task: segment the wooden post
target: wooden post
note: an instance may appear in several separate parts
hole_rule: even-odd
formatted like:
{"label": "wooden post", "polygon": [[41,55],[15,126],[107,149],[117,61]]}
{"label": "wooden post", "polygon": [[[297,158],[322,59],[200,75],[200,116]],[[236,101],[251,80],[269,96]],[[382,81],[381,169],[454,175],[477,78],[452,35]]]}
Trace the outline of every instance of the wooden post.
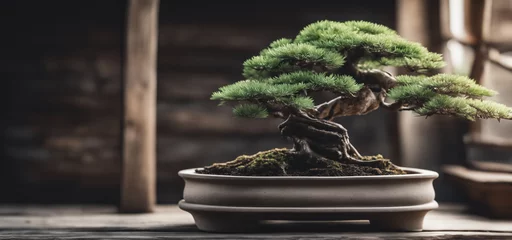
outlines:
{"label": "wooden post", "polygon": [[124,66],[124,87],[123,91],[124,113],[122,139],[122,171],[121,188],[120,211],[134,213],[152,212],[156,201],[156,78],[157,47],[158,25],[158,14],[159,0],[129,0],[126,31],[126,40]]}

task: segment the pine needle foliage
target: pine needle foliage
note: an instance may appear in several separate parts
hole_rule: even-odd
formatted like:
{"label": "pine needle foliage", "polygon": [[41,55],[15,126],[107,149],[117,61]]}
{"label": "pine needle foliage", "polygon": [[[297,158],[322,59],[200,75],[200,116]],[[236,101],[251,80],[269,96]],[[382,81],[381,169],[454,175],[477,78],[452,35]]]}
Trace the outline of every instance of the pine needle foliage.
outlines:
{"label": "pine needle foliage", "polygon": [[394,88],[389,92],[389,96],[395,100],[403,102],[414,102],[421,101],[421,99],[428,99],[438,94],[442,94],[452,96],[457,96],[480,99],[484,97],[489,97],[494,96],[498,92],[486,88],[478,84],[473,80],[466,76],[460,75],[453,75],[441,73],[433,76],[414,76],[402,75],[396,77],[399,84],[399,86]]}
{"label": "pine needle foliage", "polygon": [[286,106],[292,107],[298,109],[305,110],[310,109],[314,107],[314,102],[312,98],[311,97],[303,96],[298,96],[286,100],[282,103]]}
{"label": "pine needle foliage", "polygon": [[[441,54],[432,52],[418,43],[409,41],[401,37],[394,30],[382,25],[363,21],[353,21],[339,22],[324,20],[312,23],[304,27],[293,37],[276,39],[254,56],[243,62],[243,74],[244,79],[222,87],[211,95],[211,99],[219,101],[221,105],[227,102],[234,103],[233,114],[238,117],[257,118],[265,118],[281,108],[291,108],[301,110],[312,110],[315,106],[314,100],[309,95],[314,92],[327,91],[348,98],[356,96],[366,86],[358,81],[359,75],[345,71],[347,66],[362,69],[375,69],[387,66],[403,67],[416,72],[439,68],[445,65]],[[406,75],[396,76],[397,85],[387,91],[387,96],[423,116],[438,114],[453,115],[472,120],[484,118],[510,119],[512,114],[507,106],[483,99],[494,96],[498,92],[485,88],[466,76],[446,74],[438,74],[433,76],[415,75]]]}
{"label": "pine needle foliage", "polygon": [[429,51],[419,43],[409,41],[401,37],[393,30],[381,25],[360,21],[337,22],[324,20],[306,26],[298,35],[293,42],[302,43],[307,43],[322,48],[330,49],[334,51],[343,53],[348,56],[358,56],[361,60],[360,64],[365,65],[370,65],[374,67],[385,66],[390,66],[405,67],[416,70],[434,69],[443,67],[445,64],[440,54]]}
{"label": "pine needle foliage", "polygon": [[338,53],[328,50],[316,47],[312,45],[291,43],[274,42],[272,47],[261,53],[257,56],[252,57],[244,62],[244,69],[243,76],[249,79],[262,79],[275,76],[281,74],[315,67],[319,67],[328,70],[339,68],[344,64],[344,57]]}
{"label": "pine needle foliage", "polygon": [[253,80],[244,80],[220,88],[220,91],[214,92],[211,98],[212,100],[231,101],[265,101],[288,98],[293,97],[297,94],[306,89],[307,85],[302,83],[294,84],[270,84],[266,82],[257,81]]}
{"label": "pine needle foliage", "polygon": [[340,94],[347,95],[354,95],[361,89],[363,85],[356,82],[351,76],[345,75],[328,74],[322,73],[317,73],[309,71],[300,71],[296,72],[284,74],[267,80],[273,84],[306,84],[308,91],[329,91]]}
{"label": "pine needle foliage", "polygon": [[473,121],[478,118],[483,119],[489,118],[504,119],[508,119],[512,117],[512,109],[502,104],[482,99],[485,97],[491,97],[497,94],[495,90],[488,89],[478,84],[467,76],[441,73],[433,76],[413,76],[405,75],[397,76],[398,86],[390,90],[388,96],[393,99],[407,105],[415,107],[414,111],[421,116],[428,116],[436,114],[445,115],[451,115],[464,118]]}
{"label": "pine needle foliage", "polygon": [[417,113],[423,116],[428,116],[436,114],[443,115],[451,115],[467,119],[473,121],[477,119],[510,119],[512,116],[512,109],[502,104],[486,100],[471,99],[460,97],[452,97],[444,95],[437,95],[431,99],[422,107],[416,110]]}
{"label": "pine needle foliage", "polygon": [[[271,49],[273,48],[277,48],[285,45],[290,44],[294,41],[293,40],[288,38],[280,38],[282,39],[278,39],[269,44],[269,48]],[[265,51],[264,49],[263,51]]]}
{"label": "pine needle foliage", "polygon": [[266,108],[263,106],[256,104],[252,104],[248,103],[250,104],[240,104],[236,106],[233,109],[233,115],[241,118],[267,118],[269,114]]}

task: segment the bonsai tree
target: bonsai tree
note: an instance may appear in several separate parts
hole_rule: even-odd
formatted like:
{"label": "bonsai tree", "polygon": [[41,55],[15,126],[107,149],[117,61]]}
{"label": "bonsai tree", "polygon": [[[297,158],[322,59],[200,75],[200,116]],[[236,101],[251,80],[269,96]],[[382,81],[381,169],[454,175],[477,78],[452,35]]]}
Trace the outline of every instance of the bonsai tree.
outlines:
{"label": "bonsai tree", "polygon": [[[232,105],[234,116],[248,118],[263,118],[272,117],[284,119],[278,127],[280,134],[294,144],[292,148],[275,148],[249,155],[242,155],[233,160],[223,163],[216,163],[197,171],[201,173],[231,175],[271,175],[275,176],[294,175],[308,175],[325,176],[405,174],[405,172],[380,155],[364,156],[351,144],[347,129],[333,120],[344,116],[363,115],[381,108],[393,111],[408,110],[425,117],[437,114],[461,117],[472,121],[478,118],[512,119],[512,108],[482,98],[496,95],[495,91],[485,88],[466,76],[441,73],[427,76],[428,70],[444,67],[442,55],[429,51],[418,43],[408,41],[398,35],[394,30],[378,24],[362,21],[337,22],[324,20],[313,23],[303,28],[294,39],[282,38],[273,42],[258,54],[243,62],[243,80],[222,87],[211,96],[212,100],[219,101],[220,105]],[[314,95],[325,90],[336,95],[331,101],[315,104]],[[382,69],[387,66],[406,68],[412,74],[393,76]]]}

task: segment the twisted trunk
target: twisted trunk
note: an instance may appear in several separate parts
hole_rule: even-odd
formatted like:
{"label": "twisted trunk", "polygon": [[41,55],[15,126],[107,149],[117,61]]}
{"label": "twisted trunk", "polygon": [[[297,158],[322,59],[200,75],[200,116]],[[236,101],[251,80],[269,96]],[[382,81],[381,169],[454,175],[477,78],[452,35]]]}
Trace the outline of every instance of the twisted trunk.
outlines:
{"label": "twisted trunk", "polygon": [[300,157],[301,161],[319,162],[334,161],[345,164],[354,164],[379,168],[384,167],[385,163],[382,159],[374,160],[369,160],[361,155],[357,150],[350,142],[347,130],[341,125],[337,123],[321,119],[314,118],[300,111],[290,115],[279,127],[282,136],[290,139],[293,143],[293,151]]}

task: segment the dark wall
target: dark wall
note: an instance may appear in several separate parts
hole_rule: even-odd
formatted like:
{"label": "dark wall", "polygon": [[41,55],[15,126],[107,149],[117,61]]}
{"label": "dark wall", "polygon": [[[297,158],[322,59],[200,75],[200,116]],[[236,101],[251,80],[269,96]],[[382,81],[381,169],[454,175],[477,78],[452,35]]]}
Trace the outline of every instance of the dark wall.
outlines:
{"label": "dark wall", "polygon": [[[120,130],[120,91],[122,36],[124,27],[125,1],[15,1],[1,4],[2,27],[6,32],[7,46],[1,56],[3,109],[6,114],[2,119],[2,156],[0,181],[4,190],[0,202],[117,202],[120,167],[119,143]],[[276,119],[246,120],[233,118],[229,107],[218,107],[216,102],[209,101],[210,94],[221,86],[241,79],[242,63],[277,38],[294,36],[305,25],[317,20],[368,20],[395,28],[395,1],[317,1],[313,4],[281,3],[256,1],[233,4],[185,1],[162,1],[160,6],[158,60],[158,99],[157,118],[158,196],[159,202],[176,202],[181,198],[182,182],[177,173],[180,169],[194,167],[231,160],[241,154],[248,154],[275,147],[290,146],[278,135]],[[348,128],[353,143],[365,154],[393,155],[392,117],[390,113],[380,110],[365,116],[347,118],[339,121]]]}
{"label": "dark wall", "polygon": [[3,90],[5,109],[3,132],[2,181],[8,189],[0,200],[13,201],[78,201],[82,200],[101,201],[117,197],[113,189],[117,188],[120,161],[118,148],[120,105],[120,73],[119,56],[121,48],[120,32],[124,15],[124,1],[11,1],[1,3],[2,29],[9,33],[2,37],[6,47],[2,51],[1,61]]}

